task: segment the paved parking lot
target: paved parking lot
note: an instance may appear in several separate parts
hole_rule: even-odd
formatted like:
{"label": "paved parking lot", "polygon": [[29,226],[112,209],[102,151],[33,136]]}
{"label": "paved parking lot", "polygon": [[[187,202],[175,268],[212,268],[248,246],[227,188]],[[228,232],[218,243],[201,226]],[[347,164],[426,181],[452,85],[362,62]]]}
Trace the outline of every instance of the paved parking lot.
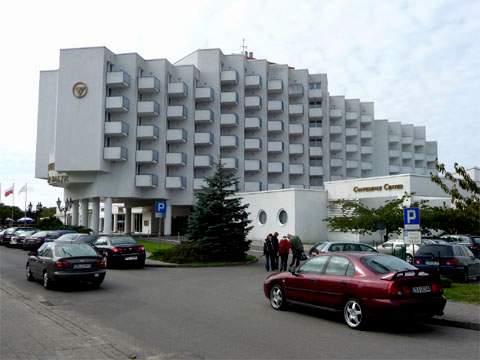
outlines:
{"label": "paved parking lot", "polygon": [[[261,263],[241,267],[186,269],[149,268],[142,270],[110,270],[102,288],[98,290],[72,289],[46,292],[39,284],[25,281],[23,269],[26,255],[23,251],[0,247],[0,271],[2,288],[11,289],[10,293],[1,290],[1,358],[6,359],[20,349],[25,353],[38,351],[38,346],[29,348],[28,341],[17,339],[18,329],[30,320],[14,315],[22,312],[22,306],[12,306],[12,302],[28,301],[31,307],[38,307],[63,319],[87,331],[78,341],[93,341],[91,348],[101,343],[119,350],[113,357],[121,358],[135,352],[139,357],[158,356],[162,358],[277,358],[331,359],[336,358],[368,358],[373,359],[396,358],[462,359],[477,358],[480,354],[479,332],[441,326],[421,324],[410,325],[384,324],[365,332],[349,330],[336,316],[319,312],[296,309],[284,312],[275,312],[269,306],[261,291],[265,272]],[[67,331],[60,328],[48,336],[61,336]],[[31,325],[41,331],[42,323],[33,320]],[[41,342],[41,336],[34,341]]]}

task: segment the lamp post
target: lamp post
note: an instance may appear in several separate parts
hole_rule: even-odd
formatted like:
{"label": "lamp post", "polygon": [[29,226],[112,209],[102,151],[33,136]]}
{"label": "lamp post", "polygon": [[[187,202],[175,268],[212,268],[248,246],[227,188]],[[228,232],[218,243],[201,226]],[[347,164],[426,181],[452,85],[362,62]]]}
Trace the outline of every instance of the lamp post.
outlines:
{"label": "lamp post", "polygon": [[72,207],[73,201],[70,197],[70,200],[69,198],[65,199],[65,203],[63,207],[61,205],[62,203],[60,199],[58,198],[56,203],[59,211],[64,213],[64,228],[66,228],[67,224],[67,214],[68,210]]}
{"label": "lamp post", "polygon": [[39,224],[40,216],[40,214],[43,208],[43,206],[41,202],[38,202],[36,206],[36,219],[37,225]]}

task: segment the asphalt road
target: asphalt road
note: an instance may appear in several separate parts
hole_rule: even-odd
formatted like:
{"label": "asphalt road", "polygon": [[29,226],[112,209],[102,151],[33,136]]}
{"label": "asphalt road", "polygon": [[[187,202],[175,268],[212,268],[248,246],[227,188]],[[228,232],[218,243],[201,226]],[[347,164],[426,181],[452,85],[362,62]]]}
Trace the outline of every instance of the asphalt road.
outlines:
{"label": "asphalt road", "polygon": [[[266,274],[261,263],[241,267],[192,269],[186,268],[148,268],[141,270],[109,270],[103,286],[99,290],[73,289],[45,291],[40,284],[27,282],[24,277],[25,253],[21,250],[0,247],[0,282],[20,295],[41,306],[47,305],[51,310],[73,322],[80,318],[84,324],[90,324],[120,343],[130,342],[142,350],[144,356],[171,353],[173,358],[180,357],[182,353],[195,358],[250,359],[289,359],[293,358],[312,359],[348,358],[353,359],[421,359],[477,359],[480,355],[480,334],[476,331],[425,324],[413,324],[409,325],[389,324],[380,325],[369,331],[356,331],[348,329],[339,318],[327,313],[298,309],[282,312],[272,310],[262,292],[262,282]],[[2,351],[7,345],[5,339],[15,326],[6,327],[2,317]]]}

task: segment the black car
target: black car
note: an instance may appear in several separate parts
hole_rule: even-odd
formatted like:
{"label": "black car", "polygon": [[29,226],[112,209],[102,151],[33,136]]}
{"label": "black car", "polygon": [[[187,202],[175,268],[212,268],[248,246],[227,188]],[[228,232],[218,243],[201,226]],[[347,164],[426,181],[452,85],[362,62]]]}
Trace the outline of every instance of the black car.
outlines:
{"label": "black car", "polygon": [[46,242],[36,251],[30,252],[26,265],[26,276],[28,281],[41,280],[45,289],[50,289],[56,285],[80,282],[86,282],[92,284],[93,287],[99,287],[104,280],[106,272],[104,259],[90,246],[84,243],[64,242]]}
{"label": "black car", "polygon": [[23,249],[26,250],[36,250],[40,248],[40,246],[42,246],[46,239],[50,231],[39,231],[27,237],[26,237],[23,242]]}
{"label": "black car", "polygon": [[11,237],[17,233],[18,231],[27,230],[31,229],[31,227],[12,227],[7,229],[6,229],[2,235],[1,240],[1,244],[5,245],[9,245]]}
{"label": "black car", "polygon": [[476,258],[480,258],[480,236],[470,235],[443,235],[442,238],[443,239],[454,243],[463,245],[468,247],[472,252]]}
{"label": "black car", "polygon": [[348,242],[322,242],[315,245],[310,249],[309,254],[311,256],[317,255],[321,253],[334,252],[362,252],[360,251],[369,252],[373,252],[375,253],[379,251],[370,246],[362,243]]}
{"label": "black car", "polygon": [[47,242],[53,241],[57,239],[63,235],[66,234],[76,233],[76,231],[72,230],[63,229],[61,230],[55,230],[49,231],[47,236],[45,240]]}
{"label": "black car", "polygon": [[80,233],[66,233],[68,234],[64,234],[54,241],[72,241],[85,243],[89,245],[93,245],[97,238],[96,236],[88,234]]}
{"label": "black car", "polygon": [[144,246],[136,243],[136,242],[131,236],[123,235],[100,235],[93,245],[101,255],[102,254],[106,260],[107,266],[111,266],[124,264],[128,265],[131,264],[140,268],[144,267],[146,255]]}
{"label": "black car", "polygon": [[465,246],[452,243],[446,243],[444,244],[430,244],[421,246],[415,255],[414,264],[418,269],[430,272],[438,272],[442,275],[455,279],[459,279],[466,282],[471,279],[480,279],[480,260],[475,258],[472,252]]}

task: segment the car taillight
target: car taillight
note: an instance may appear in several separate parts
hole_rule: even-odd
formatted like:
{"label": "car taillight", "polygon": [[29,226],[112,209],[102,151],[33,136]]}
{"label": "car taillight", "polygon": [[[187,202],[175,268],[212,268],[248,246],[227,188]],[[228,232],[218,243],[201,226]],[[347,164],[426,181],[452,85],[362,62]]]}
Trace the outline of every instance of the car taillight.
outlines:
{"label": "car taillight", "polygon": [[63,260],[59,260],[55,262],[55,268],[58,269],[65,269],[71,267],[71,263],[69,261]]}
{"label": "car taillight", "polygon": [[96,267],[99,268],[105,268],[106,266],[105,260],[104,259],[100,259],[96,261]]}
{"label": "car taillight", "polygon": [[414,261],[414,264],[419,265],[417,264],[422,264],[425,262],[421,259],[416,258]]}
{"label": "car taillight", "polygon": [[398,297],[403,296],[403,292],[401,288],[398,283],[393,282],[389,284],[388,292],[389,296],[394,297]]}
{"label": "car taillight", "polygon": [[454,258],[450,259],[448,259],[444,260],[444,265],[449,266],[455,266],[459,264],[458,260]]}
{"label": "car taillight", "polygon": [[144,246],[142,245],[140,245],[139,248],[140,251],[144,252],[145,250]]}
{"label": "car taillight", "polygon": [[114,247],[111,249],[113,253],[118,253],[122,252],[121,248],[115,247]]}
{"label": "car taillight", "polygon": [[431,286],[432,292],[433,293],[443,293],[443,289],[439,283],[433,282]]}

